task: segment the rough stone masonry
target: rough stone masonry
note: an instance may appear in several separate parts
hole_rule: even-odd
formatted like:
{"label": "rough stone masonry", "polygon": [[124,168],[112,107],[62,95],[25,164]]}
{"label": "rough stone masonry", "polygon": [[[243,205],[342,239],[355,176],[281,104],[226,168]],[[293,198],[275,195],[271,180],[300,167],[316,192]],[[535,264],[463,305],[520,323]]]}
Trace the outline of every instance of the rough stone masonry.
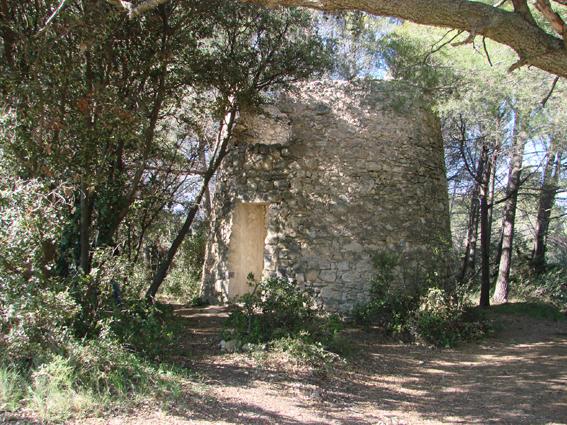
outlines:
{"label": "rough stone masonry", "polygon": [[313,288],[320,303],[328,310],[346,312],[367,299],[371,280],[376,273],[373,258],[384,253],[392,253],[404,259],[397,269],[397,286],[409,285],[410,275],[425,265],[431,266],[436,253],[450,241],[447,187],[439,122],[431,111],[427,99],[406,84],[392,81],[318,81],[298,85],[259,110],[242,112],[235,134],[235,145],[221,168],[216,187],[202,285],[202,295],[210,301],[227,301],[250,290],[245,278],[251,271],[257,280],[273,275],[283,276]]}

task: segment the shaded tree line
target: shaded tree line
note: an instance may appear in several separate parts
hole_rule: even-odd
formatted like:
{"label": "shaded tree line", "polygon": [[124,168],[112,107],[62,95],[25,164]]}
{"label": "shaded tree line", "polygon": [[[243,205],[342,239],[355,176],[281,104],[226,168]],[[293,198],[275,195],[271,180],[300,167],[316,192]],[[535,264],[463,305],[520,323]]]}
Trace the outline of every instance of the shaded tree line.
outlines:
{"label": "shaded tree line", "polygon": [[[28,182],[40,182],[42,189],[63,200],[58,211],[61,227],[40,242],[41,253],[30,266],[20,258],[3,253],[0,274],[16,273],[18,280],[5,285],[32,285],[33,275],[43,270],[60,283],[54,291],[69,290],[81,309],[80,327],[94,333],[114,303],[146,298],[153,301],[185,237],[190,233],[204,198],[209,197],[209,185],[231,145],[232,133],[241,107],[251,108],[265,101],[265,93],[286,87],[289,83],[321,73],[329,66],[331,50],[314,29],[311,15],[296,9],[272,10],[231,1],[202,2],[187,0],[174,1],[160,6],[135,22],[104,0],[78,0],[61,3],[48,1],[1,2],[0,27],[0,78],[2,131],[1,160],[10,190],[24,190]],[[148,266],[144,257],[145,247],[152,244],[158,227],[167,221],[175,226],[165,252],[142,279],[135,280],[134,268]],[[2,298],[2,308],[7,312],[15,299]],[[13,328],[5,317],[6,332]],[[12,249],[6,242],[2,250]]]}

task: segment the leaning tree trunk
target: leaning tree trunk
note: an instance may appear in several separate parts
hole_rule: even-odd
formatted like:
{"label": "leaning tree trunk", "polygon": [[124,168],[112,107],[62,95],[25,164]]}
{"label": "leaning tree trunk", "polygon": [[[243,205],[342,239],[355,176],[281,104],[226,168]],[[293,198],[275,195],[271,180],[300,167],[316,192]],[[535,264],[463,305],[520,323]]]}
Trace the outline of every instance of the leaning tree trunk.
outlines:
{"label": "leaning tree trunk", "polygon": [[234,105],[231,110],[227,113],[227,117],[223,122],[225,126],[223,135],[223,125],[219,131],[219,136],[216,149],[212,156],[204,176],[201,188],[193,204],[188,213],[183,225],[176,236],[165,257],[158,267],[155,273],[150,286],[146,292],[145,296],[148,301],[153,303],[160,287],[167,275],[174,258],[178,250],[190,229],[204,197],[208,191],[210,181],[218,169],[228,151],[228,145],[232,136],[232,131],[235,123],[237,111]]}
{"label": "leaning tree trunk", "polygon": [[499,304],[508,302],[509,284],[509,279],[511,266],[514,230],[518,193],[520,183],[525,143],[527,136],[523,122],[519,122],[521,119],[517,113],[516,118],[516,129],[514,133],[513,144],[506,193],[506,200],[504,210],[504,216],[502,224],[502,243],[500,253],[500,258],[495,290],[493,297],[493,302]]}
{"label": "leaning tree trunk", "polygon": [[549,227],[551,212],[554,204],[558,186],[559,177],[561,166],[561,152],[551,153],[547,157],[545,166],[543,172],[542,185],[540,193],[537,219],[535,227],[534,244],[532,253],[531,264],[532,270],[536,273],[541,273],[545,271],[546,265],[545,252],[546,254],[546,239]]}

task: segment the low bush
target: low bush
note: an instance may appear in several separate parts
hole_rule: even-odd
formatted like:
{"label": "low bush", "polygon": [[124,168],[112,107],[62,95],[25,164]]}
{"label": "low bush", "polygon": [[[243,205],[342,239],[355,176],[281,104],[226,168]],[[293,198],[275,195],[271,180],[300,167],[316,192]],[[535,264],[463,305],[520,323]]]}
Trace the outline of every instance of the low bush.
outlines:
{"label": "low bush", "polygon": [[377,328],[387,336],[394,335],[404,337],[409,335],[410,330],[408,326],[412,315],[419,307],[421,293],[418,289],[408,290],[395,285],[395,269],[399,266],[400,260],[398,255],[382,254],[374,258],[376,273],[371,282],[368,302],[356,306],[352,312],[353,318],[357,324],[367,327],[371,326]]}
{"label": "low bush", "polygon": [[516,302],[492,306],[491,310],[499,313],[528,316],[535,319],[539,319],[557,321],[561,321],[566,319],[565,314],[560,311],[556,305],[539,301],[531,301],[529,302]]}
{"label": "low bush", "polygon": [[252,287],[252,291],[239,299],[239,303],[235,304],[231,313],[225,323],[223,334],[224,339],[234,341],[238,347],[262,344],[269,349],[283,351],[296,355],[300,358],[315,358],[324,359],[331,350],[339,350],[345,346],[341,341],[339,334],[343,328],[343,322],[338,316],[324,314],[316,309],[314,299],[310,290],[301,287],[294,281],[282,278],[273,277],[260,282],[254,282],[253,276],[249,276],[249,283]]}
{"label": "low bush", "polygon": [[452,347],[461,342],[475,340],[488,334],[491,330],[484,313],[480,309],[472,307],[463,302],[462,298],[449,294],[445,291],[438,288],[431,288],[421,299],[420,308],[412,316],[409,322],[412,336],[417,341],[442,347]]}
{"label": "low bush", "polygon": [[150,304],[143,300],[128,300],[118,306],[114,306],[114,311],[109,313],[99,322],[98,335],[110,335],[121,345],[135,352],[150,358],[157,356],[161,351],[173,341],[174,330],[172,326],[176,323],[171,319],[173,315],[173,310],[171,306],[163,304]]}
{"label": "low bush", "polygon": [[441,285],[424,276],[425,283],[421,288],[417,286],[411,291],[400,289],[394,282],[394,270],[399,264],[394,257],[381,255],[377,258],[375,263],[377,270],[376,276],[371,283],[369,302],[353,309],[353,318],[357,324],[378,329],[386,336],[394,336],[401,339],[446,347],[454,346],[460,342],[473,340],[486,335],[490,330],[487,319],[478,309],[474,309],[467,304],[465,294],[452,284]]}

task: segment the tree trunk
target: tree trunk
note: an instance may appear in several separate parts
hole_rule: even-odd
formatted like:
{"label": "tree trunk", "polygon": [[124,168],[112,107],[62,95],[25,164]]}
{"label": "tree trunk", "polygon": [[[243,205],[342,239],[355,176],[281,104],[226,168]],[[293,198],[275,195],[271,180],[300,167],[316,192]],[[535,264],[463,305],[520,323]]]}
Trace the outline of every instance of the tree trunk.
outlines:
{"label": "tree trunk", "polygon": [[522,118],[517,112],[512,151],[506,194],[506,200],[504,210],[504,216],[502,226],[502,242],[498,274],[495,291],[493,298],[493,302],[499,304],[508,302],[509,284],[509,279],[511,266],[514,230],[518,193],[521,175],[525,142],[527,137],[526,128]]}
{"label": "tree trunk", "polygon": [[90,231],[92,207],[92,198],[87,189],[83,179],[81,179],[80,190],[80,223],[79,227],[80,231],[79,243],[80,247],[79,252],[79,266],[84,274],[88,274],[90,271]]}
{"label": "tree trunk", "polygon": [[473,191],[471,197],[471,201],[467,234],[465,245],[465,250],[461,272],[459,278],[459,282],[464,282],[472,271],[474,271],[475,265],[479,218],[480,200],[480,187],[487,156],[485,153],[485,146],[483,145],[481,154],[477,162],[475,179]]}
{"label": "tree trunk", "polygon": [[491,167],[490,184],[490,190],[488,198],[489,209],[488,224],[488,233],[491,238],[492,232],[493,214],[494,210],[493,206],[495,193],[496,179],[497,164],[499,152],[499,145],[495,145],[492,156],[490,162]]}
{"label": "tree trunk", "polygon": [[185,221],[182,227],[177,234],[164,259],[159,266],[155,274],[151,284],[146,293],[145,296],[148,301],[154,303],[156,295],[167,274],[177,252],[187,234],[190,229],[203,198],[207,192],[209,183],[216,172],[227,152],[228,145],[230,141],[236,117],[236,109],[234,106],[228,113],[228,119],[223,120],[226,126],[226,130],[224,136],[222,134],[223,127],[221,124],[216,152],[213,154],[208,167],[204,175],[204,179],[200,190],[195,200],[193,205],[189,210]]}
{"label": "tree trunk", "polygon": [[489,207],[488,200],[490,183],[491,169],[491,163],[488,157],[488,145],[483,145],[481,158],[484,164],[480,186],[480,216],[481,238],[481,288],[479,305],[482,307],[488,307],[490,303],[489,299],[490,283],[490,271],[489,267],[490,255],[490,236],[489,213]]}
{"label": "tree trunk", "polygon": [[551,214],[554,203],[558,185],[559,176],[561,165],[561,153],[557,152],[550,152],[547,157],[545,166],[543,172],[542,185],[539,200],[538,214],[535,229],[534,243],[531,262],[532,270],[536,273],[541,273],[545,271],[546,265],[545,253],[546,251],[546,237],[548,232]]}
{"label": "tree trunk", "polygon": [[[204,207],[207,217],[210,217],[212,207],[211,200],[209,185],[207,184],[205,188],[204,199]],[[206,143],[204,140],[199,144],[199,159],[201,167],[207,167],[206,153],[205,151]]]}

